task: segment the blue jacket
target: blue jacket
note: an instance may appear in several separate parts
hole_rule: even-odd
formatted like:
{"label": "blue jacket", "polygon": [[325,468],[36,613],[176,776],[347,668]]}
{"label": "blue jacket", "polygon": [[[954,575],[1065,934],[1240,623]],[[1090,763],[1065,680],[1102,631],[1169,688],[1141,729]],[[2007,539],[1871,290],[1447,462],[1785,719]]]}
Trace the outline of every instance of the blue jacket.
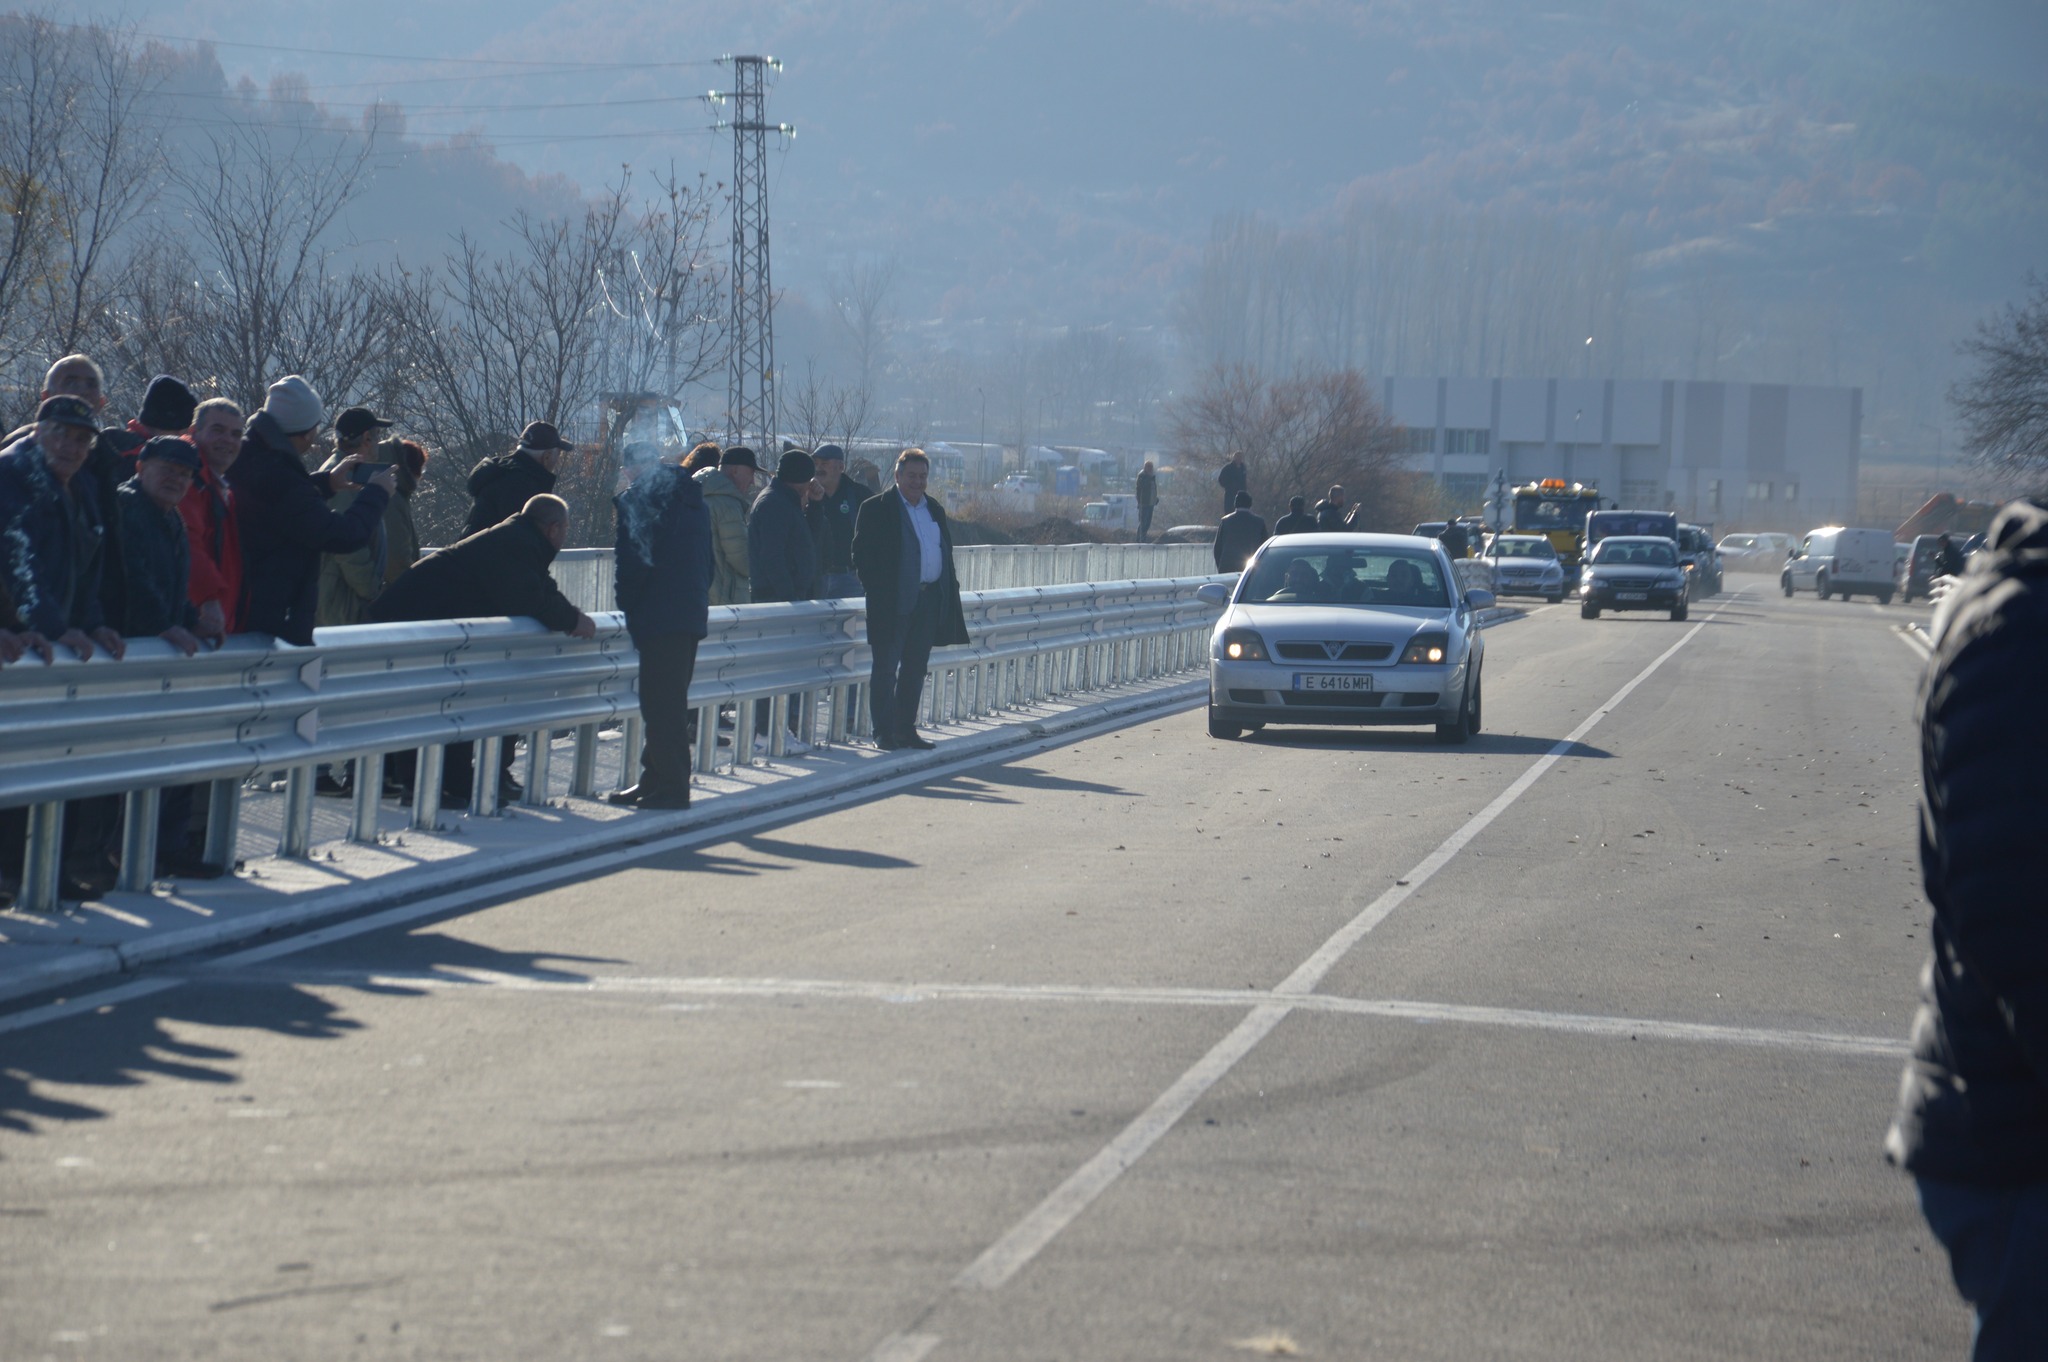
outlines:
{"label": "blue jacket", "polygon": [[682,634],[702,639],[708,631],[708,603],[714,569],[710,516],[699,484],[673,465],[662,464],[646,472],[614,498],[617,523],[615,544],[616,604],[626,614],[629,631],[637,638],[665,634]]}
{"label": "blue jacket", "polygon": [[95,488],[89,485],[85,468],[74,477],[68,494],[50,471],[32,437],[19,440],[0,453],[0,563],[4,566],[16,610],[25,626],[53,640],[73,628],[89,631],[105,623],[101,600],[101,576],[106,537]]}
{"label": "blue jacket", "polygon": [[197,621],[197,608],[189,601],[190,549],[184,523],[177,510],[163,511],[150,500],[137,479],[132,477],[117,489],[117,530],[124,552],[127,578],[119,617],[108,621],[123,637],[154,637],[175,626],[192,627]]}
{"label": "blue jacket", "polygon": [[388,497],[379,486],[365,484],[347,510],[337,514],[325,504],[331,493],[326,480],[309,472],[272,416],[260,411],[250,422],[237,459],[226,478],[233,491],[244,560],[248,601],[247,628],[302,646],[312,644],[321,553],[348,553],[368,545],[380,525]]}
{"label": "blue jacket", "polygon": [[753,603],[806,601],[818,598],[821,586],[817,548],[803,503],[795,491],[777,481],[757,500],[748,521],[749,566],[752,598]]}

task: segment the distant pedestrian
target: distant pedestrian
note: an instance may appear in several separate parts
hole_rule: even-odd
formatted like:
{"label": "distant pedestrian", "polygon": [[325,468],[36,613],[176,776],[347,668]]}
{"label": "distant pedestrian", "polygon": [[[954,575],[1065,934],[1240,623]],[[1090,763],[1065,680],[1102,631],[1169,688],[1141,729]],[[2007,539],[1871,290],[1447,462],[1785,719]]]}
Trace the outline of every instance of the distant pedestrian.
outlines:
{"label": "distant pedestrian", "polygon": [[1454,518],[1446,523],[1445,527],[1438,536],[1439,541],[1444,547],[1448,556],[1454,560],[1464,559],[1470,556],[1470,541],[1467,529],[1461,522]]}
{"label": "distant pedestrian", "polygon": [[710,605],[742,605],[752,601],[746,522],[753,499],[757,462],[753,449],[736,445],[722,452],[718,468],[699,471],[695,477],[706,503],[712,523],[715,572],[710,595]]}
{"label": "distant pedestrian", "polygon": [[1147,542],[1153,517],[1158,501],[1157,475],[1153,460],[1147,459],[1143,464],[1135,479],[1134,494],[1139,514],[1139,542]]}
{"label": "distant pedestrian", "polygon": [[243,555],[232,490],[225,478],[239,455],[246,424],[240,407],[229,399],[215,397],[199,405],[189,437],[201,460],[201,467],[179,508],[186,527],[191,560],[188,594],[210,629],[216,623],[225,634],[242,632],[246,615]]}
{"label": "distant pedestrian", "polygon": [[690,802],[691,743],[689,694],[699,644],[708,631],[708,603],[714,569],[711,520],[698,482],[681,469],[642,457],[629,462],[623,470],[630,484],[613,499],[616,512],[616,599],[639,657],[638,690],[644,737],[637,781],[606,796],[613,804],[655,809],[687,809]]}
{"label": "distant pedestrian", "polygon": [[846,454],[840,446],[831,443],[821,445],[812,453],[816,469],[817,493],[807,505],[807,515],[819,550],[822,579],[821,590],[824,599],[849,599],[861,596],[860,581],[853,567],[852,537],[859,506],[875,495],[874,488],[845,474]]}
{"label": "distant pedestrian", "polygon": [[2040,702],[2039,678],[2048,673],[2048,501],[2018,501],[1999,513],[1979,560],[1937,611],[1935,652],[1921,690],[1921,870],[1932,912],[1930,947],[1897,1115],[1886,1141],[1888,1158],[1915,1176],[1926,1223],[1948,1251],[1954,1283],[1976,1314],[1971,1357],[1980,1362],[2048,1358],[2048,911],[2048,799],[2039,783],[2048,763],[2048,710]]}
{"label": "distant pedestrian", "polygon": [[1251,556],[1268,537],[1266,522],[1252,511],[1252,500],[1249,493],[1236,493],[1235,510],[1221,520],[1213,549],[1213,557],[1218,571],[1224,573],[1241,572]]}
{"label": "distant pedestrian", "polygon": [[[806,512],[817,468],[811,455],[797,448],[781,454],[774,480],[758,498],[748,520],[750,584],[753,602],[801,602],[817,599],[822,588],[816,542]],[[799,737],[799,715],[793,707],[788,717],[791,736],[785,739],[785,752],[801,756],[810,749]],[[765,700],[757,704],[756,750],[765,748],[773,706]]]}
{"label": "distant pedestrian", "polygon": [[371,543],[396,480],[388,467],[375,473],[344,512],[330,510],[326,500],[351,485],[356,458],[345,459],[321,475],[308,471],[303,462],[327,417],[318,393],[300,376],[290,375],[269,386],[264,405],[248,424],[239,456],[230,471],[249,594],[248,628],[299,646],[311,645],[315,622],[321,553],[351,551]]}
{"label": "distant pedestrian", "polygon": [[1344,488],[1340,485],[1331,485],[1325,499],[1319,501],[1314,510],[1316,528],[1320,531],[1345,530],[1348,510]]}
{"label": "distant pedestrian", "polygon": [[1316,516],[1306,511],[1306,496],[1296,495],[1290,498],[1289,512],[1278,519],[1273,528],[1273,534],[1276,538],[1281,535],[1312,532],[1317,528]]}
{"label": "distant pedestrian", "polygon": [[1936,552],[1939,575],[1955,577],[1962,575],[1966,565],[1965,555],[1955,543],[1952,534],[1942,534],[1939,539]]}
{"label": "distant pedestrian", "polygon": [[519,513],[532,497],[554,492],[563,453],[575,448],[552,422],[534,421],[524,427],[516,447],[508,453],[484,459],[472,470],[467,487],[474,501],[464,529],[465,537],[488,529]]}
{"label": "distant pedestrian", "polygon": [[932,648],[969,642],[961,602],[949,520],[943,506],[926,494],[930,463],[924,450],[913,448],[902,451],[895,462],[895,485],[862,505],[855,524],[854,557],[866,599],[868,637],[871,650],[870,711],[877,746],[885,750],[934,747],[915,728]]}
{"label": "distant pedestrian", "polygon": [[1238,506],[1237,497],[1248,492],[1248,469],[1246,465],[1244,451],[1233,451],[1219,472],[1216,480],[1223,493],[1223,514],[1228,515]]}

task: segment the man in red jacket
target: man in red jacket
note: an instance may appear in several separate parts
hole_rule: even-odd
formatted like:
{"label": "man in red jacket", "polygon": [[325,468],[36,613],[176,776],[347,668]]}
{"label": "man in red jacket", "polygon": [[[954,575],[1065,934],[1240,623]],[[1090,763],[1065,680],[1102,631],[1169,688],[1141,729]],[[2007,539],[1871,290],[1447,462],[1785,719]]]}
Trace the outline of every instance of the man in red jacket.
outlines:
{"label": "man in red jacket", "polygon": [[246,613],[243,560],[233,492],[226,482],[226,472],[239,456],[245,421],[240,406],[225,398],[215,398],[198,405],[188,439],[200,452],[202,468],[179,506],[191,549],[189,598],[200,610],[202,624],[209,624],[217,612],[220,632],[235,633],[244,630]]}

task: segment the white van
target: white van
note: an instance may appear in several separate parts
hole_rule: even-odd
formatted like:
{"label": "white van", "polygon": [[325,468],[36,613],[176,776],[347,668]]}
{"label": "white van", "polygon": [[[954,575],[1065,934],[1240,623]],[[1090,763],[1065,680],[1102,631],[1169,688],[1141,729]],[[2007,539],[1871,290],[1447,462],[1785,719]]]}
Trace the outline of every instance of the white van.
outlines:
{"label": "white van", "polygon": [[1876,597],[1881,603],[1889,604],[1896,589],[1893,533],[1883,529],[1822,527],[1808,532],[1794,557],[1786,562],[1780,576],[1783,593],[1790,598],[1800,588],[1812,589],[1823,599],[1838,593],[1845,601],[1858,594]]}

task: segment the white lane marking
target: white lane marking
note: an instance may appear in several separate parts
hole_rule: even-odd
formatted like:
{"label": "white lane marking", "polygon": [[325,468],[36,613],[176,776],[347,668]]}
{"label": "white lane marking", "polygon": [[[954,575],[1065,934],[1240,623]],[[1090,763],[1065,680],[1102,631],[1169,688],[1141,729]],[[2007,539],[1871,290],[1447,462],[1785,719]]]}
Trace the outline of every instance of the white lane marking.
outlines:
{"label": "white lane marking", "polygon": [[[1362,999],[1319,993],[1284,995],[1263,990],[1065,985],[1019,985],[776,978],[606,976],[563,980],[532,974],[450,969],[429,973],[335,971],[268,976],[243,972],[214,981],[203,971],[186,976],[189,982],[292,984],[296,986],[616,995],[764,1000],[796,998],[904,1005],[953,1002],[1063,1003],[1145,1007],[1250,1008],[1273,1004],[1308,1012],[1536,1030],[1614,1038],[1642,1038],[1739,1045],[1894,1059],[1908,1051],[1903,1038],[1741,1026],[1394,999]],[[839,1088],[838,1080],[784,1080],[790,1088]]]}
{"label": "white lane marking", "polygon": [[1913,625],[1902,625],[1895,628],[1894,633],[1913,650],[1923,661],[1931,660],[1932,654],[1931,645],[1920,629]]}
{"label": "white lane marking", "polygon": [[[609,976],[569,980],[482,970],[444,970],[431,973],[299,972],[269,976],[241,972],[214,981],[201,971],[185,977],[194,982],[293,984],[298,986],[603,995],[644,995],[759,1000],[796,998],[906,1005],[953,1002],[1063,1003],[1142,1007],[1255,1008],[1271,1004],[1308,1012],[1537,1030],[1615,1038],[1643,1038],[1751,1046],[1896,1059],[1908,1051],[1903,1038],[1742,1026],[1395,999],[1361,999],[1329,994],[1286,994],[1261,990],[1065,985],[1017,985],[774,978]],[[790,1088],[839,1088],[839,1081],[794,1079],[782,1082]]]}
{"label": "white lane marking", "polygon": [[[404,905],[309,930],[217,957],[211,964],[216,968],[264,962],[365,934],[453,913],[482,900],[504,898],[584,879],[661,855],[731,841],[766,829],[806,820],[989,765],[1006,765],[1201,704],[1200,694],[1153,709],[1128,712],[1017,747],[971,755],[807,801],[797,802],[701,828],[691,828],[609,852],[530,871],[497,881],[439,894]],[[175,988],[183,979],[160,980],[152,977],[0,1016],[0,1035],[73,1017]]]}
{"label": "white lane marking", "polygon": [[[999,1239],[956,1279],[956,1287],[994,1289],[1003,1285],[1079,1215],[1198,1100],[1283,1019],[1290,1008],[1283,1004],[1260,1005],[1137,1119]],[[1704,619],[1641,671],[1476,816],[1446,839],[1433,853],[1338,932],[1273,991],[1279,996],[1309,994],[1342,956],[1512,804],[1544,772],[1703,629]]]}
{"label": "white lane marking", "polygon": [[898,1334],[886,1339],[869,1354],[866,1362],[920,1362],[942,1341],[938,1336],[921,1334]]}

